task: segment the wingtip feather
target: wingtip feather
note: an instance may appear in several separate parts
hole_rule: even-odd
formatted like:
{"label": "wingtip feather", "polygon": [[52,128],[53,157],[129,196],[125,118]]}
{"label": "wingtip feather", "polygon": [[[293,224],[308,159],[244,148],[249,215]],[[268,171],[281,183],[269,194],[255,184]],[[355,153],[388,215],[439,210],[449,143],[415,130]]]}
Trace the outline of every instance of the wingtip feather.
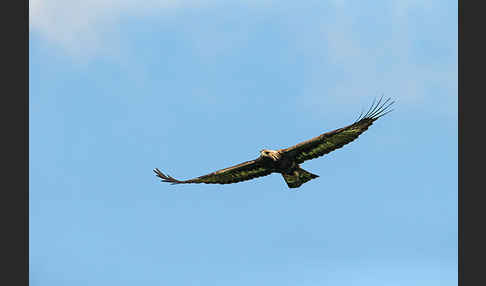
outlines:
{"label": "wingtip feather", "polygon": [[379,100],[373,99],[373,101],[370,107],[367,112],[363,115],[363,111],[358,118],[354,123],[364,120],[370,119],[374,121],[383,116],[389,113],[395,109],[389,109],[396,101],[392,100],[391,96],[384,101],[383,100],[383,95],[382,95]]}
{"label": "wingtip feather", "polygon": [[163,182],[167,182],[173,184],[179,184],[183,182],[174,178],[167,174],[162,173],[158,168],[155,168],[153,171],[156,173],[157,177],[161,178]]}

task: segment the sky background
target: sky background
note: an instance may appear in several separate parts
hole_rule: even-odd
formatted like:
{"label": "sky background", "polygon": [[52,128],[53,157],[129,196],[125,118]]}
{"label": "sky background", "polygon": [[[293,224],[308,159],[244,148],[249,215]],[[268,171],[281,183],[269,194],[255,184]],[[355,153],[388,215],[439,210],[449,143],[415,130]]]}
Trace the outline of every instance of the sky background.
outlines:
{"label": "sky background", "polygon": [[[30,102],[30,285],[212,285],[442,285],[457,285],[457,1],[277,1],[101,0],[30,0]],[[397,100],[395,110],[379,120],[357,140],[321,158],[303,163],[301,167],[321,176],[296,189],[288,189],[282,177],[276,174],[233,185],[171,185],[160,182],[151,170],[156,167],[181,180],[194,177],[258,157],[260,148],[280,149],[350,123],[381,94]]]}

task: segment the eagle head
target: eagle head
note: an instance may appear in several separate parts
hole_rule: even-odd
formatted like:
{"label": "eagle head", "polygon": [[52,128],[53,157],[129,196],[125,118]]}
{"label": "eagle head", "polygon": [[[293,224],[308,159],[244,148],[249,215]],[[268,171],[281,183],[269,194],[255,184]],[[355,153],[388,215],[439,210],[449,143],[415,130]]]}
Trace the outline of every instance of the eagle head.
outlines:
{"label": "eagle head", "polygon": [[263,149],[260,151],[260,155],[263,157],[267,157],[273,159],[275,161],[279,160],[281,156],[279,152],[274,150]]}

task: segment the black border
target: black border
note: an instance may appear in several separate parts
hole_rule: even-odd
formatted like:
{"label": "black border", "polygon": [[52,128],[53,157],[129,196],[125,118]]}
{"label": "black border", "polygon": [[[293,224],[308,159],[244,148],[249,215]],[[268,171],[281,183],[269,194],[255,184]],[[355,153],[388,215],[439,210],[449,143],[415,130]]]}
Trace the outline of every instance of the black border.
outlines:
{"label": "black border", "polygon": [[[484,218],[485,202],[481,197],[486,189],[486,185],[482,179],[486,177],[482,155],[485,145],[483,137],[484,129],[484,106],[481,101],[484,97],[484,88],[481,84],[484,80],[484,29],[481,23],[484,18],[483,11],[479,6],[475,7],[470,4],[480,2],[458,1],[458,92],[458,181],[459,185],[458,194],[458,273],[459,285],[484,285],[485,276],[484,265],[484,253],[483,246],[486,238],[484,234],[485,224]],[[465,9],[464,3],[468,4],[470,8]]]}
{"label": "black border", "polygon": [[1,209],[2,227],[0,234],[3,246],[2,256],[3,264],[0,270],[1,285],[29,285],[28,240],[29,197],[28,166],[28,138],[29,134],[28,129],[29,116],[28,112],[29,90],[28,80],[29,38],[29,0],[4,2],[2,13],[2,28],[4,37],[1,44],[3,60],[2,87],[3,92],[1,102],[2,111],[0,117],[2,129],[1,141],[3,149],[2,164],[3,169],[2,174],[1,201],[3,205]]}

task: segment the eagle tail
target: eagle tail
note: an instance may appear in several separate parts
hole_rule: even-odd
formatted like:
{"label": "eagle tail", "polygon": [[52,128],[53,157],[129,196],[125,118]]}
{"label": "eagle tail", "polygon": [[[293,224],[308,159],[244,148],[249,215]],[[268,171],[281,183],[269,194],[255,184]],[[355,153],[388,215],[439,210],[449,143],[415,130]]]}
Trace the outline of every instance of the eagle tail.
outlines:
{"label": "eagle tail", "polygon": [[299,167],[299,168],[295,169],[292,173],[288,174],[283,173],[282,175],[289,188],[297,188],[301,186],[303,184],[315,178],[319,177],[320,176],[311,173]]}

